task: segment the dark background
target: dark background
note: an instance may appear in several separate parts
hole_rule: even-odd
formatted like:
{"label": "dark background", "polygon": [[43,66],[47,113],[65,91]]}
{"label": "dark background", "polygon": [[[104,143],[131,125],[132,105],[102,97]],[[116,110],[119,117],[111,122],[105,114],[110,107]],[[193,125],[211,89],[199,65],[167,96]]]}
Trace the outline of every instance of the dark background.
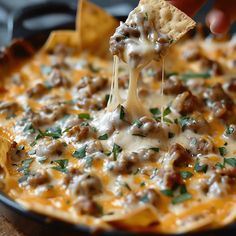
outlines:
{"label": "dark background", "polygon": [[[0,46],[6,45],[12,39],[9,32],[9,26],[8,22],[9,15],[15,12],[20,12],[23,7],[28,5],[51,1],[52,0],[0,0]],[[106,8],[110,13],[114,13],[120,15],[126,15],[133,8],[138,4],[138,0],[90,0],[93,2],[101,6]],[[67,19],[62,17],[56,19],[54,16],[50,18],[42,18],[37,22],[35,27],[37,26],[41,26],[45,25],[46,26],[50,24],[54,24],[54,21],[58,21],[58,20],[62,21]],[[204,16],[215,0],[209,0],[207,4],[203,8],[195,18],[198,21],[204,22]],[[57,0],[57,2],[69,2],[76,8],[77,0]]]}

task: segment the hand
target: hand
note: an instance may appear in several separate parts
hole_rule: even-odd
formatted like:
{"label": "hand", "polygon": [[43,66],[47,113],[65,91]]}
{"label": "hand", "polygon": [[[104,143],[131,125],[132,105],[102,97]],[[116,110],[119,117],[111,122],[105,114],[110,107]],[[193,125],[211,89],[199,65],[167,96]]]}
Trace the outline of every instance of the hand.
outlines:
{"label": "hand", "polygon": [[[221,34],[226,33],[229,29],[230,25],[236,20],[236,4],[235,0],[216,0],[214,7],[210,11],[207,15],[206,18],[206,23],[207,25],[210,29],[212,33],[217,34]],[[206,1],[207,0],[170,0],[171,3],[178,8],[190,16],[193,17],[196,13]]]}

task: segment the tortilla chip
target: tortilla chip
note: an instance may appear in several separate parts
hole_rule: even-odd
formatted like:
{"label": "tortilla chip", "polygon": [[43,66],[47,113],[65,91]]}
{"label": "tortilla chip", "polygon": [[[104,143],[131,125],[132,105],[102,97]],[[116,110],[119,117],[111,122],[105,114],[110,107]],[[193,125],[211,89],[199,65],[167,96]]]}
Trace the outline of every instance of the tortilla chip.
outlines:
{"label": "tortilla chip", "polygon": [[197,230],[202,229],[210,225],[214,221],[215,215],[209,212],[210,211],[205,211],[198,214],[188,216],[183,219],[178,221],[178,231],[177,229],[176,233],[182,233]]}
{"label": "tortilla chip", "polygon": [[70,30],[59,30],[57,31],[52,31],[47,41],[44,46],[44,49],[48,51],[54,49],[56,45],[60,44],[64,44],[71,47],[75,48],[78,47],[79,43],[78,35],[76,31]]}
{"label": "tortilla chip", "polygon": [[94,4],[93,4],[86,0],[80,0],[79,8],[77,12],[78,14],[76,22],[76,28],[79,35],[79,42],[82,50],[86,50],[93,53],[97,55],[104,56],[109,55],[109,40],[119,23],[117,20],[110,15],[104,10]]}
{"label": "tortilla chip", "polygon": [[103,217],[104,220],[114,226],[119,227],[125,228],[134,227],[147,227],[151,225],[151,224],[158,223],[159,221],[159,217],[155,208],[149,205],[145,205],[137,209],[135,209],[127,213],[120,215],[107,216]]}
{"label": "tortilla chip", "polygon": [[6,165],[7,159],[7,154],[10,148],[11,144],[8,140],[0,136],[0,167],[4,170],[5,174],[9,174],[8,173]]}
{"label": "tortilla chip", "polygon": [[196,23],[189,17],[184,13],[172,5],[167,1],[163,0],[140,0],[138,7],[133,10],[130,14],[127,21],[128,23],[133,17],[133,15],[139,12],[144,12],[149,16],[154,16],[154,25],[155,27],[157,32],[167,35],[171,40],[177,41],[187,32],[191,29],[195,27]]}

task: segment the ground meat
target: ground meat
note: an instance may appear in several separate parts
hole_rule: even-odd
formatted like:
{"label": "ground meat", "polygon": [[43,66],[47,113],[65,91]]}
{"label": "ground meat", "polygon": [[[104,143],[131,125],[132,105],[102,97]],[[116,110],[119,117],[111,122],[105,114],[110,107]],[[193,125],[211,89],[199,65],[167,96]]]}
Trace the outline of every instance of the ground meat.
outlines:
{"label": "ground meat", "polygon": [[236,93],[236,78],[231,78],[230,81],[225,84],[225,88],[230,92],[232,93]]}
{"label": "ground meat", "polygon": [[186,166],[186,165],[190,158],[190,155],[184,147],[177,143],[176,143],[172,145],[171,146],[168,153],[171,158],[173,162],[173,165],[176,167],[182,166]]}
{"label": "ground meat", "polygon": [[207,89],[203,95],[208,106],[212,111],[215,118],[225,118],[227,115],[229,113],[227,112],[232,110],[234,103],[230,96],[224,92],[224,91],[221,84],[219,83],[218,83],[213,86],[214,87]]}
{"label": "ground meat", "polygon": [[202,114],[198,112],[194,112],[192,116],[190,117],[186,117],[182,118],[182,128],[183,130],[187,129],[191,130],[196,133],[200,134],[209,133],[210,131],[210,127],[208,122],[207,122]]}
{"label": "ground meat", "polygon": [[80,94],[76,104],[79,108],[86,110],[100,110],[104,108],[105,108],[107,103],[102,100],[101,98],[93,96],[91,98],[89,94],[89,98],[87,97],[87,93],[84,95],[83,96],[81,92]]}
{"label": "ground meat", "polygon": [[160,136],[165,137],[166,135],[162,126],[161,123],[159,123],[154,119],[145,116],[143,117],[142,117],[130,127],[130,133],[135,136],[142,136],[144,137],[149,136],[153,136],[157,135]]}
{"label": "ground meat", "polygon": [[87,154],[93,154],[95,152],[99,152],[97,151],[102,152],[103,152],[103,147],[100,141],[99,140],[96,140],[92,141],[88,143],[87,142],[87,146],[86,150]]}
{"label": "ground meat", "polygon": [[161,184],[164,190],[165,189],[172,189],[177,185],[183,184],[182,183],[182,179],[179,173],[172,169],[167,170],[161,169],[159,173],[159,177],[160,177],[162,182]]}
{"label": "ground meat", "polygon": [[69,87],[71,83],[70,82],[68,78],[64,75],[62,73],[59,69],[54,68],[50,74],[47,81],[49,84],[49,86],[53,88],[58,87]]}
{"label": "ground meat", "polygon": [[73,179],[75,185],[72,187],[76,187],[75,188],[74,190],[76,195],[81,195],[91,197],[98,194],[102,193],[102,185],[101,181],[97,176],[86,173],[83,174]]}
{"label": "ground meat", "polygon": [[235,179],[236,177],[236,168],[234,167],[232,168],[226,168],[218,170],[217,169],[217,173],[218,173],[222,176],[228,176],[230,178]]}
{"label": "ground meat", "polygon": [[186,91],[181,94],[178,95],[173,102],[172,105],[173,108],[182,115],[185,115],[190,114],[194,111],[199,110],[201,107],[201,105],[197,97],[193,95],[190,91]]}
{"label": "ground meat", "polygon": [[140,158],[135,154],[134,153],[128,154],[121,153],[118,158],[117,161],[110,161],[107,165],[107,169],[111,172],[115,174],[130,174],[134,172],[134,168],[140,163]]}
{"label": "ground meat", "polygon": [[129,84],[129,76],[128,75],[124,75],[118,78],[119,87],[125,89],[127,89]]}
{"label": "ground meat", "polygon": [[36,85],[29,89],[28,89],[26,93],[27,93],[28,97],[34,97],[34,98],[43,96],[48,90],[46,86],[45,85],[41,83],[37,83]]}
{"label": "ground meat", "polygon": [[176,76],[172,76],[168,78],[165,82],[163,90],[164,94],[169,95],[176,95],[182,93],[188,89],[183,85],[183,84],[181,80]]}
{"label": "ground meat", "polygon": [[101,90],[105,89],[108,83],[108,80],[102,77],[99,77],[85,76],[81,78],[77,86],[76,87],[78,90],[78,92],[84,95],[86,95],[86,97],[90,97],[95,93]]}
{"label": "ground meat", "polygon": [[82,214],[94,216],[98,216],[102,214],[102,210],[100,206],[93,200],[90,198],[86,196],[79,196],[77,200],[74,205],[75,210],[80,214]]}
{"label": "ground meat", "polygon": [[89,132],[90,130],[88,126],[83,126],[77,125],[75,126],[68,130],[69,131],[65,134],[69,137],[72,137],[74,141],[78,142],[79,141],[86,139],[89,135]]}
{"label": "ground meat", "polygon": [[202,58],[201,61],[200,60],[202,70],[208,72],[212,75],[215,76],[224,74],[223,73],[223,71],[221,65],[216,61],[209,59],[205,57],[206,58]]}
{"label": "ground meat", "polygon": [[192,46],[191,44],[191,46],[187,48],[183,51],[183,55],[182,55],[185,60],[189,62],[196,61],[200,59],[201,57],[201,52],[200,47],[196,46],[197,45]]}
{"label": "ground meat", "polygon": [[48,173],[46,172],[48,171],[38,171],[34,174],[30,175],[30,176],[27,180],[28,185],[29,185],[34,188],[35,188],[40,185],[46,184],[50,182],[50,177]]}
{"label": "ground meat", "polygon": [[150,204],[156,207],[160,204],[160,197],[158,193],[154,189],[150,188],[136,193],[131,193],[126,196],[124,200],[127,207],[130,207],[130,205],[135,205],[139,202],[145,203],[146,204]]}
{"label": "ground meat", "polygon": [[51,140],[51,141],[46,143],[44,142],[38,146],[37,151],[36,149],[36,154],[41,157],[50,157],[48,158],[55,156],[61,156],[65,149],[65,147],[64,143],[59,140]]}
{"label": "ground meat", "polygon": [[206,155],[210,153],[214,153],[215,151],[214,143],[213,142],[209,137],[205,136],[200,136],[202,137],[196,138],[194,137],[190,138],[189,149],[191,153],[193,156]]}
{"label": "ground meat", "polygon": [[0,113],[9,114],[14,114],[20,107],[18,103],[16,102],[8,102],[0,101]]}
{"label": "ground meat", "polygon": [[119,27],[117,27],[115,34],[111,37],[110,42],[110,50],[113,55],[117,55],[121,58],[123,58],[123,54],[125,47],[125,39],[132,37],[136,38],[140,37],[140,33],[137,26],[133,25],[134,26],[130,26],[125,23],[121,23]]}
{"label": "ground meat", "polygon": [[228,126],[224,133],[224,136],[231,139],[236,140],[236,125],[232,124]]}
{"label": "ground meat", "polygon": [[66,175],[63,180],[63,185],[64,183],[67,187],[69,185],[75,176],[82,175],[82,173],[78,168],[70,167],[69,167],[66,173]]}

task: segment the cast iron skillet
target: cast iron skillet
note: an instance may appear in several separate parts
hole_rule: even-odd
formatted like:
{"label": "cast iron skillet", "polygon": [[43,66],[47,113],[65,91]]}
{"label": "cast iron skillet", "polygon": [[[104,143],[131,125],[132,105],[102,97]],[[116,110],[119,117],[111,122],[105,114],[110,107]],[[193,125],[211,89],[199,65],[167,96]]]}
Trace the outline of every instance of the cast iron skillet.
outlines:
{"label": "cast iron skillet", "polygon": [[[75,7],[67,3],[49,2],[51,3],[46,3],[37,5],[29,6],[12,15],[11,21],[8,23],[11,27],[12,39],[17,38],[23,38],[23,40],[13,40],[9,47],[1,52],[0,50],[0,70],[3,66],[7,67],[12,62],[11,59],[15,57],[15,61],[26,58],[34,53],[36,48],[37,49],[41,47],[47,38],[51,30],[58,29],[74,29],[75,26],[74,19],[76,12]],[[136,233],[132,233],[118,230],[108,231],[94,230],[88,227],[81,225],[75,225],[49,218],[45,216],[26,210],[17,203],[0,191],[0,209],[11,223],[12,223],[20,230],[27,235],[42,236],[54,235],[61,236],[83,236],[90,235],[113,236],[144,236],[149,235],[164,236],[164,234]],[[37,28],[34,27],[28,28],[25,22],[39,16],[43,16],[54,13],[58,14],[62,13],[68,15],[66,22],[52,27],[44,27],[37,25]],[[236,229],[236,222],[223,228],[192,233],[180,234],[183,236],[222,236],[223,234],[228,236],[235,235]],[[125,20],[125,16],[118,16],[118,20]],[[177,236],[173,234],[165,234],[167,236]],[[31,44],[25,44],[25,40]]]}

